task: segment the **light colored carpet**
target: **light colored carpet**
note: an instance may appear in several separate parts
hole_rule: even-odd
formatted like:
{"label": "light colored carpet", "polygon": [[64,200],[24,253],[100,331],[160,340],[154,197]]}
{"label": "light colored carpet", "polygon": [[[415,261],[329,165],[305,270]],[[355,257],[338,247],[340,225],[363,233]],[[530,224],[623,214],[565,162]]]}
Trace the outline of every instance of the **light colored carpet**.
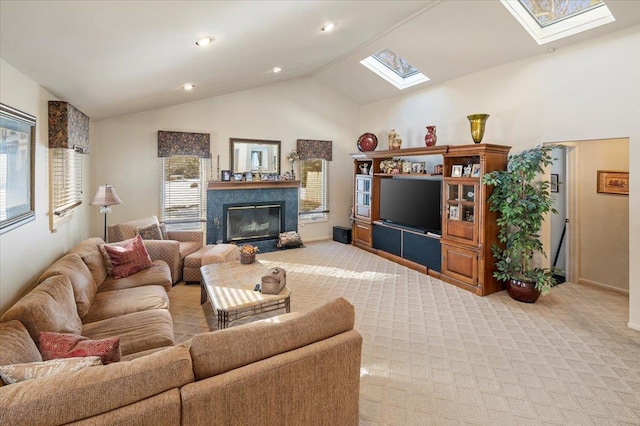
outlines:
{"label": "light colored carpet", "polygon": [[[292,290],[292,311],[306,312],[338,296],[347,298],[356,308],[356,329],[363,335],[360,425],[592,425],[640,425],[640,333],[625,327],[628,316],[628,296],[574,283],[561,284],[535,304],[524,304],[511,300],[505,291],[482,298],[354,247],[331,241],[309,243],[303,248],[261,254],[257,257],[269,267],[280,266],[287,270],[288,284]],[[177,343],[197,333],[215,329],[217,323],[209,303],[199,306],[200,286],[179,284],[169,293]],[[244,319],[233,324],[251,321]]]}

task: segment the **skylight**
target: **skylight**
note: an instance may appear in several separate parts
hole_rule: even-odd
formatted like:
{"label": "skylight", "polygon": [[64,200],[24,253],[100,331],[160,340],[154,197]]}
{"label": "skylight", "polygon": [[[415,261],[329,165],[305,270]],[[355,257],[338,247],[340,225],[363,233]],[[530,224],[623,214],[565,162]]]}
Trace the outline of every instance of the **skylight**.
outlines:
{"label": "skylight", "polygon": [[615,19],[605,4],[603,0],[501,0],[502,4],[507,8],[518,21],[540,45],[566,37],[615,21]]}
{"label": "skylight", "polygon": [[412,66],[403,58],[399,56],[389,49],[384,49],[364,59],[360,63],[396,87],[401,90],[429,80],[430,79]]}

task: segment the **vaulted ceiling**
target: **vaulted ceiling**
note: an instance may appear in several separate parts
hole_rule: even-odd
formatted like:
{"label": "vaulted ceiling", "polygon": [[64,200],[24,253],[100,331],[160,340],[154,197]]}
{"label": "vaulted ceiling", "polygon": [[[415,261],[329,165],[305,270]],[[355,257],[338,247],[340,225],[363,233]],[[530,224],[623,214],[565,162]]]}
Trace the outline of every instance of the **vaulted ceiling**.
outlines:
{"label": "vaulted ceiling", "polygon": [[[314,78],[360,104],[378,101],[502,64],[541,54],[547,54],[548,48],[560,49],[569,44],[640,23],[640,1],[610,0],[606,2],[616,19],[613,23],[540,47],[498,0],[351,1],[26,1],[0,0],[0,57],[62,100],[70,102],[95,120],[152,109],[235,92],[300,77]],[[369,71],[358,62],[382,48],[390,48],[429,77],[430,81],[401,92]],[[206,47],[196,47],[195,40],[206,35],[214,36],[216,42]],[[322,32],[321,27],[330,21],[338,24],[332,32]],[[196,88],[186,92],[179,87],[192,82]],[[270,72],[275,65],[283,68],[281,73]]]}

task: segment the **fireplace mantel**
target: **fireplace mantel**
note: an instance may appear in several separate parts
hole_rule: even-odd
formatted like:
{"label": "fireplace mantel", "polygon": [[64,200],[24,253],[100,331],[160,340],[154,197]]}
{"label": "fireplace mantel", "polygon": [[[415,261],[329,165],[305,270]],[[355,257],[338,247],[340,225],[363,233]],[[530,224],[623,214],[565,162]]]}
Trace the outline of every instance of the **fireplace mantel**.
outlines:
{"label": "fireplace mantel", "polygon": [[207,190],[226,190],[249,189],[263,189],[268,188],[272,189],[285,188],[298,188],[300,184],[300,180],[283,180],[281,181],[212,181],[208,183]]}

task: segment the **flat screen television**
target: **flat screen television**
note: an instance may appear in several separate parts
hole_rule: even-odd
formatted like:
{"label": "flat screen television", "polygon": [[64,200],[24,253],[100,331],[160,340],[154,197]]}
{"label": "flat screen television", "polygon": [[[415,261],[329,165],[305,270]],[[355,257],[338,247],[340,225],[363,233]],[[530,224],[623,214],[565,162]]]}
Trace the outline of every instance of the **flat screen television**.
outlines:
{"label": "flat screen television", "polygon": [[401,225],[422,231],[441,235],[441,201],[442,183],[440,179],[435,180],[417,179],[389,178],[381,179],[380,192],[380,219],[386,222]]}

